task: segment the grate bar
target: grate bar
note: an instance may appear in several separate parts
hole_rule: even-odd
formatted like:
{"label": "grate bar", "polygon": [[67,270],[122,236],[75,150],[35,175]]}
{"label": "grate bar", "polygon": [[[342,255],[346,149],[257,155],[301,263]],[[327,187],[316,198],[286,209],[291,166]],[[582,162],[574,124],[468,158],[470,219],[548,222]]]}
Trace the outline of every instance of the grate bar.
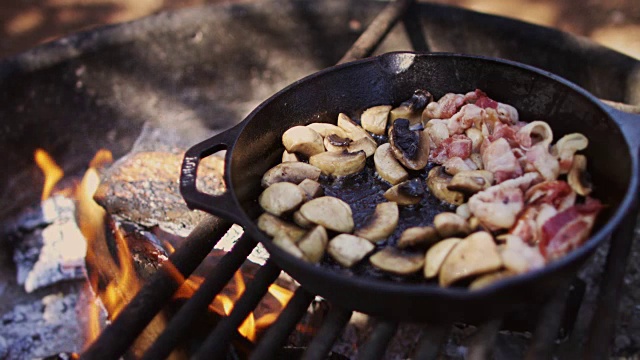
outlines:
{"label": "grate bar", "polygon": [[370,360],[383,358],[387,347],[389,343],[395,334],[398,327],[397,322],[382,322],[377,324],[366,343],[359,349],[358,356],[358,360]]}
{"label": "grate bar", "polygon": [[[214,246],[231,227],[232,223],[226,220],[215,217],[206,217],[192,232],[185,241],[153,275],[137,294],[110,325],[105,328],[101,335],[79,358],[84,359],[115,359],[120,357],[130,346],[149,323],[160,311],[186,279],[204,259]],[[176,270],[182,276],[182,280],[176,278]]]}
{"label": "grate bar", "polygon": [[610,241],[610,246],[603,274],[597,307],[593,318],[589,336],[584,355],[584,359],[604,359],[609,357],[609,350],[611,338],[616,320],[625,271],[634,237],[634,230],[638,214],[636,205],[627,215],[621,225],[614,233]]}
{"label": "grate bar", "polygon": [[363,58],[371,55],[393,27],[400,19],[410,6],[416,0],[397,0],[388,4],[376,17],[367,28],[360,36],[338,63],[339,64]]}
{"label": "grate bar", "polygon": [[430,47],[423,31],[422,22],[415,2],[409,5],[408,11],[406,11],[402,20],[404,27],[406,33],[414,50],[421,52],[431,52]]}
{"label": "grate bar", "polygon": [[154,342],[151,347],[147,350],[142,359],[147,360],[166,358],[187,334],[184,330],[195,321],[198,316],[206,311],[209,305],[231,279],[236,271],[240,268],[248,256],[256,245],[255,241],[245,234],[243,234],[230,251],[222,257],[214,269],[206,276],[205,280],[198,289],[188,301],[171,320],[165,329]]}
{"label": "grate bar", "polygon": [[539,320],[534,331],[534,336],[530,346],[525,356],[525,360],[546,359],[551,358],[555,346],[555,342],[558,336],[562,324],[569,292],[569,284],[567,284],[544,305],[539,314]]}
{"label": "grate bar", "polygon": [[498,333],[502,324],[502,317],[497,319],[491,320],[479,326],[476,334],[475,334],[471,344],[469,347],[468,358],[470,360],[480,360],[489,359],[493,350]]}
{"label": "grate bar", "polygon": [[451,325],[450,324],[442,325],[433,325],[429,324],[424,327],[413,358],[417,360],[433,360],[437,359],[442,345],[449,333]]}
{"label": "grate bar", "polygon": [[272,324],[251,354],[250,359],[256,360],[272,358],[275,353],[283,346],[288,337],[294,330],[298,322],[306,313],[315,296],[304,289],[300,287],[296,291],[291,299],[279,316],[277,320]]}
{"label": "grate bar", "polygon": [[347,310],[337,306],[333,305],[327,316],[327,318],[309,345],[302,358],[304,360],[321,360],[325,359],[330,350],[345,326],[351,317],[352,311]]}
{"label": "grate bar", "polygon": [[225,354],[230,344],[231,337],[235,334],[237,329],[247,317],[251,311],[255,309],[268,290],[269,286],[276,280],[281,271],[270,259],[260,269],[256,274],[253,280],[247,287],[245,291],[235,304],[231,313],[229,316],[222,318],[219,324],[210,333],[194,358],[197,359],[211,359],[212,354]]}

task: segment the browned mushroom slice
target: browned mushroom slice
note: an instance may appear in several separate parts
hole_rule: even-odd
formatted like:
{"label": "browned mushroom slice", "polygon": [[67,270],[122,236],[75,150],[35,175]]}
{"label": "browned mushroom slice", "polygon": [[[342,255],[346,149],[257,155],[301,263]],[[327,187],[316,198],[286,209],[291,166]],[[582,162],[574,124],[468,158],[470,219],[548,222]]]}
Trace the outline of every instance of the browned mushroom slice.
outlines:
{"label": "browned mushroom slice", "polygon": [[408,177],[408,173],[391,152],[390,145],[388,142],[379,146],[376,150],[374,156],[374,165],[379,176],[383,179],[394,185],[406,180]]}
{"label": "browned mushroom slice", "polygon": [[439,277],[440,286],[447,287],[459,280],[497,270],[502,266],[502,261],[498,253],[496,245],[492,236],[486,232],[477,232],[468,236],[453,248],[442,264]]}
{"label": "browned mushroom slice", "polygon": [[306,179],[301,182],[297,185],[305,192],[306,200],[310,200],[318,197],[324,195],[324,190],[321,185],[321,184],[314,180]]}
{"label": "browned mushroom slice", "polygon": [[273,243],[281,249],[297,258],[305,260],[306,259],[303,253],[296,245],[296,244],[287,238],[281,238],[277,237],[273,239]]}
{"label": "browned mushroom slice", "polygon": [[468,205],[468,203],[466,203],[459,205],[456,209],[456,214],[464,219],[468,221],[471,217],[472,214]]}
{"label": "browned mushroom slice", "polygon": [[300,161],[295,153],[291,153],[284,149],[282,157],[282,162],[295,162]]}
{"label": "browned mushroom slice", "polygon": [[295,152],[303,154],[307,156],[311,156],[325,151],[322,137],[312,129],[305,126],[294,126],[286,131],[282,136],[282,141],[284,146],[288,152]]}
{"label": "browned mushroom slice", "polygon": [[327,151],[336,152],[341,152],[347,150],[349,145],[352,143],[352,140],[348,138],[344,138],[339,136],[335,134],[330,134],[324,138],[324,146]]}
{"label": "browned mushroom slice", "polygon": [[410,275],[417,272],[424,267],[425,260],[425,256],[422,252],[418,253],[414,252],[405,252],[392,247],[387,247],[376,253],[369,258],[370,263],[377,268],[384,271],[399,275]]}
{"label": "browned mushroom slice", "polygon": [[474,170],[470,171],[465,171],[455,174],[447,186],[449,190],[462,192],[468,194],[472,194],[489,188],[493,182],[493,173],[486,170]]}
{"label": "browned mushroom slice", "polygon": [[424,195],[424,189],[421,180],[417,178],[405,181],[394,186],[388,189],[383,195],[389,201],[395,202],[399,205],[414,205],[420,202]]}
{"label": "browned mushroom slice", "polygon": [[402,249],[412,247],[427,247],[437,242],[440,238],[435,228],[431,226],[424,226],[422,227],[411,227],[404,230],[401,235],[396,245],[398,248]]}
{"label": "browned mushroom slice", "polygon": [[282,182],[290,182],[296,184],[300,183],[306,179],[317,180],[321,173],[320,169],[312,165],[301,162],[285,162],[277,165],[266,172],[261,181],[261,185],[266,188],[275,183]]}
{"label": "browned mushroom slice", "polygon": [[458,236],[464,236],[468,235],[471,231],[468,224],[466,220],[460,216],[454,213],[449,212],[445,212],[439,214],[435,216],[434,221],[434,225],[440,237],[445,238],[453,237]]}
{"label": "browned mushroom slice", "polygon": [[292,183],[282,182],[273,184],[263,191],[259,198],[259,203],[264,210],[274,215],[279,216],[297,209],[307,196],[299,186]]}
{"label": "browned mushroom slice", "polygon": [[439,272],[444,261],[451,251],[456,245],[463,240],[459,238],[448,238],[440,241],[433,245],[427,252],[425,256],[425,260],[424,275],[425,278],[432,278],[438,275]]}
{"label": "browned mushroom slice", "polygon": [[307,260],[313,263],[319,262],[322,258],[325,252],[328,241],[327,231],[322,226],[318,225],[309,231],[301,238],[297,244]]}
{"label": "browned mushroom slice", "polygon": [[488,286],[496,282],[513,276],[517,274],[507,270],[503,270],[499,271],[480,276],[471,282],[469,286],[469,290],[477,290]]}
{"label": "browned mushroom slice", "polygon": [[389,114],[392,107],[389,105],[379,105],[367,109],[362,113],[361,118],[361,124],[364,129],[374,134],[380,135],[384,135],[386,130]]}
{"label": "browned mushroom slice", "polygon": [[335,176],[344,176],[356,173],[361,171],[364,169],[366,161],[366,156],[364,151],[360,151],[355,153],[341,152],[324,152],[310,157],[308,162],[312,165],[320,169],[322,173]]}
{"label": "browned mushroom slice", "polygon": [[372,136],[365,130],[345,114],[344,113],[340,113],[337,121],[337,125],[345,131],[347,137],[355,141],[365,137],[369,138],[373,140]]}
{"label": "browned mushroom slice", "polygon": [[327,248],[328,254],[338,263],[345,267],[351,267],[361,260],[375,248],[375,245],[368,240],[349,234],[340,234],[329,241]]}
{"label": "browned mushroom slice", "polygon": [[354,225],[351,209],[347,203],[337,198],[329,196],[319,197],[304,204],[299,210],[301,215],[311,222],[323,226],[327,229],[345,233],[349,233],[353,231]]}
{"label": "browned mushroom slice", "polygon": [[398,224],[399,216],[398,204],[394,202],[384,202],[376,205],[376,208],[373,214],[362,227],[355,231],[354,235],[367,239],[373,242],[376,242],[385,239],[393,233]]}
{"label": "browned mushroom slice", "polygon": [[464,196],[461,192],[450,190],[448,187],[452,177],[445,173],[441,166],[437,166],[430,170],[426,182],[429,189],[434,196],[441,200],[451,204],[458,205],[462,204],[464,201]]}
{"label": "browned mushroom slice", "polygon": [[294,213],[292,217],[295,224],[303,228],[307,229],[311,228],[315,226],[315,224],[307,219],[298,211],[294,212]]}
{"label": "browned mushroom slice", "polygon": [[336,125],[328,123],[310,123],[307,127],[317,132],[324,138],[332,134],[334,134],[342,138],[348,138],[347,133],[343,129]]}
{"label": "browned mushroom slice", "polygon": [[553,151],[559,159],[560,170],[560,174],[565,174],[569,172],[571,168],[574,155],[576,152],[586,149],[588,145],[588,139],[583,134],[577,133],[572,133],[564,136],[555,143]]}
{"label": "browned mushroom slice", "polygon": [[476,128],[470,128],[465,131],[465,135],[472,141],[472,152],[478,152],[484,140],[484,135],[483,137],[482,131]]}
{"label": "browned mushroom slice", "polygon": [[576,154],[578,155],[574,155],[572,165],[567,177],[567,181],[571,188],[578,194],[582,196],[587,196],[592,192],[593,188],[589,173],[586,171],[587,165],[587,158],[583,155]]}
{"label": "browned mushroom slice", "polygon": [[430,148],[429,145],[429,136],[424,130],[410,130],[409,120],[400,118],[394,121],[389,129],[389,141],[392,152],[396,159],[406,167],[413,170],[421,170],[428,164]]}
{"label": "browned mushroom slice", "polygon": [[426,90],[418,89],[414,93],[410,99],[402,103],[391,111],[389,116],[390,123],[399,118],[404,118],[409,120],[412,125],[415,124],[421,123],[422,113],[426,106],[433,100],[433,96]]}
{"label": "browned mushroom slice", "polygon": [[369,157],[374,154],[377,148],[377,143],[372,138],[366,137],[357,140],[349,144],[347,151],[352,152],[364,151],[366,156]]}
{"label": "browned mushroom slice", "polygon": [[288,239],[288,240],[296,243],[305,233],[307,231],[293,224],[287,222],[269,213],[263,213],[258,219],[258,228],[273,238]]}

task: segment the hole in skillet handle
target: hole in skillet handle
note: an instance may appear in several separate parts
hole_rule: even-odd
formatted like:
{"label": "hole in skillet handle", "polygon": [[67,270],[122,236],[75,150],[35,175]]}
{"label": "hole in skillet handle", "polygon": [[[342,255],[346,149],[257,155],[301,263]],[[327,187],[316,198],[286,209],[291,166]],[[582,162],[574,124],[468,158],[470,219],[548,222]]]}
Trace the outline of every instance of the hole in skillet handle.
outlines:
{"label": "hole in skillet handle", "polygon": [[236,126],[195,145],[186,151],[181,167],[180,180],[180,192],[186,203],[190,209],[199,209],[237,223],[239,223],[241,217],[234,201],[228,185],[230,183],[226,169],[226,160],[223,178],[226,189],[224,193],[217,195],[210,194],[202,192],[197,189],[197,171],[201,160],[217,152],[228,149],[235,140],[242,127]]}

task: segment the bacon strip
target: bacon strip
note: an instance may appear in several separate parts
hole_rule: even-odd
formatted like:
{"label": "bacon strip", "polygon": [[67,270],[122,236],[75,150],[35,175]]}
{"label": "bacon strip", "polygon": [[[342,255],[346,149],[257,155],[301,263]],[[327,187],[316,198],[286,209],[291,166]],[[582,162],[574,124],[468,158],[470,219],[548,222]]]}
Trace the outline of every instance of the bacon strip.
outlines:
{"label": "bacon strip", "polygon": [[430,156],[432,161],[438,164],[444,164],[449,158],[458,157],[464,160],[465,159],[469,158],[472,152],[472,141],[464,135],[454,135],[446,139],[435,149],[431,151]]}
{"label": "bacon strip", "polygon": [[511,150],[511,148],[506,140],[501,138],[493,142],[492,142],[481,150],[482,159],[485,169],[494,173],[494,176],[496,183],[521,176],[523,171],[517,159]]}

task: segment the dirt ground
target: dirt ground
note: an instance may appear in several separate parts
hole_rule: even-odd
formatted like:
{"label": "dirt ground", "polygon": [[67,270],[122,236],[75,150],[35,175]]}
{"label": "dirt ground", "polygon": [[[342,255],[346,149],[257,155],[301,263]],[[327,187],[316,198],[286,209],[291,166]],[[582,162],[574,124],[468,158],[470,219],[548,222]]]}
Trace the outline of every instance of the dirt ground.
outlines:
{"label": "dirt ground", "polygon": [[[0,58],[10,56],[26,50],[40,43],[84,29],[102,25],[132,20],[160,11],[205,4],[239,2],[248,0],[0,0]],[[449,4],[484,12],[516,18],[588,37],[597,42],[640,59],[640,1],[636,0],[434,0],[434,2]]]}

